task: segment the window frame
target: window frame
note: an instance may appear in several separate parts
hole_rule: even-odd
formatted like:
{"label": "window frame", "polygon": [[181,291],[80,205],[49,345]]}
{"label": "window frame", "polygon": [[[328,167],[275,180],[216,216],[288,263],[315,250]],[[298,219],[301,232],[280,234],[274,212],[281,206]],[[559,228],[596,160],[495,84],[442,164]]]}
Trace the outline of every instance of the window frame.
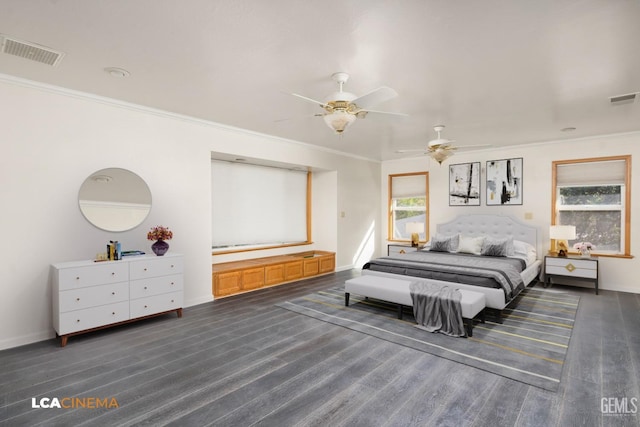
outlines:
{"label": "window frame", "polygon": [[[625,194],[621,194],[621,200],[624,204],[624,207],[620,209],[622,216],[623,214],[622,225],[623,229],[621,233],[622,245],[623,252],[615,254],[609,253],[598,253],[596,248],[594,255],[605,257],[632,258],[631,251],[631,241],[630,237],[631,223],[631,155],[615,156],[553,161],[552,162],[552,174],[551,225],[555,225],[558,217],[557,198],[559,189],[557,181],[557,174],[558,166],[574,164],[613,161],[625,161],[624,184],[620,185]],[[585,186],[596,186],[599,184],[585,184]]]}
{"label": "window frame", "polygon": [[425,244],[428,240],[430,235],[429,232],[429,173],[426,171],[422,172],[413,172],[397,174],[388,174],[388,193],[387,216],[388,233],[387,240],[391,242],[411,242],[410,238],[408,239],[398,239],[394,238],[394,213],[393,178],[397,178],[413,176],[424,176],[425,181],[425,190],[424,194],[425,200],[425,238],[418,241]]}

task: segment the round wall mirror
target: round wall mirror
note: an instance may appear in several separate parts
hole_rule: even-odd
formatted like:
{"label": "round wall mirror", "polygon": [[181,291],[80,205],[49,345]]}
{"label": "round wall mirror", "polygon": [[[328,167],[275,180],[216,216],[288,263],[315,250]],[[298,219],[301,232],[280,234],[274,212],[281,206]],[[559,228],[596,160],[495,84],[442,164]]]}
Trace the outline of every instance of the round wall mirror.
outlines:
{"label": "round wall mirror", "polygon": [[78,199],[81,212],[88,221],[95,226],[105,231],[118,232],[130,230],[141,224],[148,215],[151,209],[151,193],[145,181],[137,175],[129,170],[118,168],[106,168],[98,171],[89,176],[81,186]]}

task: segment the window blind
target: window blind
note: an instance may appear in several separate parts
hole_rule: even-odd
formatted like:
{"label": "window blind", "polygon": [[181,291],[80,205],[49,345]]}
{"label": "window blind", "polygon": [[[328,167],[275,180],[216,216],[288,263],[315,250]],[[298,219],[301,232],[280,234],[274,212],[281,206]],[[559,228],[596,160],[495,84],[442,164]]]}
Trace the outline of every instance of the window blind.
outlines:
{"label": "window blind", "polygon": [[625,184],[626,170],[626,160],[611,160],[609,161],[603,161],[587,162],[564,164],[557,165],[556,174],[556,181],[558,186],[602,185],[608,185]]}
{"label": "window blind", "polygon": [[219,161],[213,160],[211,166],[212,194],[212,247],[220,247],[266,245],[299,242],[307,241],[307,172],[297,171],[265,166]]}
{"label": "window blind", "polygon": [[408,176],[393,176],[391,194],[393,198],[425,197],[426,192],[426,183],[424,175],[412,175]]}

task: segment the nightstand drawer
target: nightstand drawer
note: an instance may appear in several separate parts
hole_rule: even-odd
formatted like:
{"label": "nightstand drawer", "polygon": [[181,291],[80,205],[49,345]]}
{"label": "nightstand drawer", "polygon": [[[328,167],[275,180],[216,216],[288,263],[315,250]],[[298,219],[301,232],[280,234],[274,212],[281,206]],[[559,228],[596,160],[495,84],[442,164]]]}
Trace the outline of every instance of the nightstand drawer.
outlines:
{"label": "nightstand drawer", "polygon": [[559,275],[571,277],[582,278],[597,279],[598,275],[598,267],[597,260],[569,258],[559,258],[545,257],[545,274]]}
{"label": "nightstand drawer", "polygon": [[408,245],[390,244],[388,246],[388,256],[401,255],[406,253],[415,252],[419,250],[421,248],[417,247],[413,247]]}

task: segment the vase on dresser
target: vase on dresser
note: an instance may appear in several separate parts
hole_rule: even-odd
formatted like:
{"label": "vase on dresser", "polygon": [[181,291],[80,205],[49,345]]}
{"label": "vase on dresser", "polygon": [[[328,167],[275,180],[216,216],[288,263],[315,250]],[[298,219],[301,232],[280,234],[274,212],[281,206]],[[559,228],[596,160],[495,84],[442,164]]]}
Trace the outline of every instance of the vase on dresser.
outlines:
{"label": "vase on dresser", "polygon": [[152,251],[158,256],[162,256],[167,252],[169,248],[169,244],[165,241],[160,239],[155,242],[151,245]]}

